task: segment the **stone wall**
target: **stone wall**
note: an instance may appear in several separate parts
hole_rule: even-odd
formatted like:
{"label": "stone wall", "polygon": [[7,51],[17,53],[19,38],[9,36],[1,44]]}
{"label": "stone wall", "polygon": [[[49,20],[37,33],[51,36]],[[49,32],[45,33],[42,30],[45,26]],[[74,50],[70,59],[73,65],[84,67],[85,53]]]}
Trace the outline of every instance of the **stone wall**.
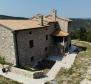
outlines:
{"label": "stone wall", "polygon": [[68,21],[63,20],[60,18],[56,18],[57,22],[58,21],[60,29],[66,32],[68,32]]}
{"label": "stone wall", "polygon": [[[47,50],[44,48],[48,47],[49,48],[51,44],[52,46],[53,41],[51,35],[54,30],[53,25],[50,27],[50,26],[45,28],[41,28],[26,30],[18,31],[17,33],[17,37],[18,49],[19,63],[20,65],[24,67],[25,65],[26,67],[29,66],[36,64],[36,62],[40,61],[48,55],[48,48]],[[32,48],[29,47],[29,41],[32,40],[33,40],[34,44],[34,47]],[[48,40],[46,40],[46,35],[48,35]],[[31,61],[31,59],[33,56],[33,61]]]}
{"label": "stone wall", "polygon": [[8,29],[1,26],[0,27],[0,57],[1,55],[4,59],[5,58],[6,61],[15,65],[16,63],[15,53],[14,44],[13,34],[11,30]]}
{"label": "stone wall", "polygon": [[[63,20],[60,18],[55,19],[58,21],[59,27],[61,30],[66,32],[70,33],[71,30],[70,29],[69,22],[65,20]],[[71,35],[67,36],[67,43],[66,41],[65,46],[68,50],[71,43],[71,36],[69,36]]]}

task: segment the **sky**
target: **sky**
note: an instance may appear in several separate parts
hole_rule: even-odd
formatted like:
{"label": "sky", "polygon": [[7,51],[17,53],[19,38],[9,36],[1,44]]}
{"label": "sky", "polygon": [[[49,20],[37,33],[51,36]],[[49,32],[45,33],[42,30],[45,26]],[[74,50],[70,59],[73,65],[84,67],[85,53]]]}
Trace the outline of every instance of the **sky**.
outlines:
{"label": "sky", "polygon": [[50,13],[52,9],[56,9],[59,16],[61,16],[69,18],[91,18],[91,0],[0,0],[0,15],[5,15],[14,16],[27,17],[31,17],[36,14],[38,13],[41,14],[46,14],[44,15],[50,14]]}

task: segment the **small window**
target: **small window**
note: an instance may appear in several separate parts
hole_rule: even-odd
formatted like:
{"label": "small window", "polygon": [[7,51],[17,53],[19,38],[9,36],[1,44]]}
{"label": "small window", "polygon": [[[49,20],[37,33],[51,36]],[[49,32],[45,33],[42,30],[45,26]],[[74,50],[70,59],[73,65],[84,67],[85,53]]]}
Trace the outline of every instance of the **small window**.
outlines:
{"label": "small window", "polygon": [[30,40],[29,43],[29,47],[32,48],[33,48],[34,45],[33,40]]}
{"label": "small window", "polygon": [[48,35],[46,35],[46,40],[48,40]]}
{"label": "small window", "polygon": [[48,47],[45,47],[45,51],[49,50],[48,49]]}
{"label": "small window", "polygon": [[34,61],[34,57],[32,55],[31,60],[32,63]]}
{"label": "small window", "polygon": [[29,33],[30,34],[32,34],[31,30]]}

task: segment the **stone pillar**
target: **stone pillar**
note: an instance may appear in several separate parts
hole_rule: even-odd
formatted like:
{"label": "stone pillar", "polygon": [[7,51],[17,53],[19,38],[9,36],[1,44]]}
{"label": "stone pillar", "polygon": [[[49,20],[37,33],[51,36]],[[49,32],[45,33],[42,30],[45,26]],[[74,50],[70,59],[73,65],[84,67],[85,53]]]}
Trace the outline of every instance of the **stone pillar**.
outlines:
{"label": "stone pillar", "polygon": [[65,55],[65,42],[64,41],[65,37],[63,37],[63,55]]}
{"label": "stone pillar", "polygon": [[55,21],[56,21],[57,11],[58,10],[53,9],[51,13],[52,17],[52,20]]}
{"label": "stone pillar", "polygon": [[39,19],[39,23],[42,27],[43,25],[43,15],[39,15],[38,18],[39,16],[38,21]]}

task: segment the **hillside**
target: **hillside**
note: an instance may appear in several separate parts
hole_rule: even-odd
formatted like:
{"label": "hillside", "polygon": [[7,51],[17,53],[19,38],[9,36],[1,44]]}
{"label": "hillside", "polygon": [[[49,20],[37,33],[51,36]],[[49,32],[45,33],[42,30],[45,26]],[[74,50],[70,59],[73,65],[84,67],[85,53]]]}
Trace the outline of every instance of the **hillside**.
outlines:
{"label": "hillside", "polygon": [[73,19],[71,26],[71,31],[72,33],[71,38],[73,39],[77,39],[89,42],[91,42],[91,19],[90,18],[84,19],[80,19],[78,18],[74,19],[73,17],[72,21]]}
{"label": "hillside", "polygon": [[82,27],[87,28],[85,29],[91,28],[91,19],[89,18],[85,19],[75,18],[69,18],[73,21],[72,22],[71,26],[72,30],[76,30]]}
{"label": "hillside", "polygon": [[29,18],[21,17],[17,17],[4,15],[0,15],[0,19],[13,19],[22,20],[20,19],[24,20],[22,19],[27,19]]}
{"label": "hillside", "polygon": [[[70,69],[64,69],[62,68],[58,74],[56,78],[56,79],[58,82],[58,84],[91,84],[91,44],[83,41],[84,42],[81,42],[77,40],[73,40],[72,43],[74,45],[78,48],[77,49],[75,52],[78,52],[78,54],[73,65]],[[89,83],[84,83],[86,79],[87,81],[88,79]]]}

